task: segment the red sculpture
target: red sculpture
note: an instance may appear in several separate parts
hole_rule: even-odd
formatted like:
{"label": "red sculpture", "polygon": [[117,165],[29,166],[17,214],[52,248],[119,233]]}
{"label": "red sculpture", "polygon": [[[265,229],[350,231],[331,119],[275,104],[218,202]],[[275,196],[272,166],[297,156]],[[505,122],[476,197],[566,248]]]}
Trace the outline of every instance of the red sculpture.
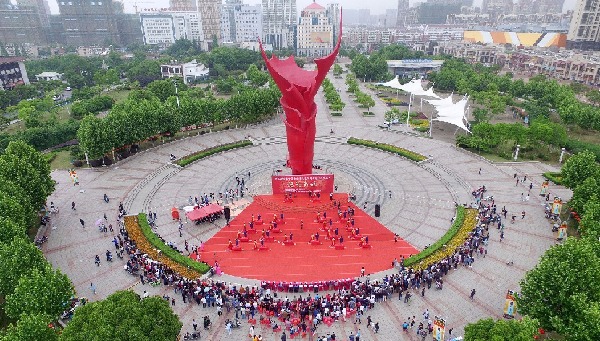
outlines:
{"label": "red sculpture", "polygon": [[292,174],[297,175],[312,174],[316,128],[315,120],[317,112],[317,106],[313,99],[334,62],[341,44],[342,28],[340,19],[340,28],[336,45],[332,53],[325,57],[315,60],[318,70],[304,70],[297,66],[293,55],[286,59],[281,60],[274,56],[268,60],[261,42],[260,47],[263,58],[270,73],[282,94],[280,102],[285,112],[284,122],[286,126],[287,142],[289,157],[289,165],[292,170]]}

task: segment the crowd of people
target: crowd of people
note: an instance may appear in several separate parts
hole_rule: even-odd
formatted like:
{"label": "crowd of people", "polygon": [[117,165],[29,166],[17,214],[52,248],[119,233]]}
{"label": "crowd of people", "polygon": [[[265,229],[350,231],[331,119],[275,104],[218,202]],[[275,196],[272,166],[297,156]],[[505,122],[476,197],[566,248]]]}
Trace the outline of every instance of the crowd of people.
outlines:
{"label": "crowd of people", "polygon": [[[242,320],[246,320],[253,326],[257,323],[263,324],[276,333],[299,335],[310,333],[316,335],[320,325],[330,325],[336,321],[349,321],[360,324],[365,323],[365,329],[377,333],[380,325],[369,316],[369,311],[378,303],[397,297],[408,304],[414,295],[424,296],[428,289],[442,290],[445,276],[452,270],[461,267],[471,268],[476,258],[486,257],[490,226],[497,227],[503,233],[503,220],[506,216],[506,207],[499,213],[493,199],[489,202],[483,200],[486,189],[483,187],[473,192],[479,210],[478,223],[470,233],[468,238],[453,254],[426,268],[418,270],[404,266],[404,258],[394,260],[393,265],[399,272],[376,280],[362,270],[360,276],[354,280],[321,282],[321,285],[293,285],[289,287],[281,282],[264,282],[258,287],[241,286],[209,279],[188,279],[181,276],[159,261],[152,259],[137,248],[135,241],[131,240],[123,224],[119,224],[119,233],[112,239],[117,255],[127,261],[123,268],[131,274],[139,277],[141,284],[162,285],[173,287],[174,297],[163,296],[175,306],[175,296],[180,296],[183,303],[200,305],[206,309],[215,309],[219,317],[225,312],[234,312],[236,319],[226,323],[228,333]],[[430,334],[433,330],[432,319],[427,318],[422,322],[415,322],[415,316],[409,316],[402,326],[404,330],[416,328],[416,335]],[[335,335],[322,333],[324,340],[334,339]],[[157,218],[154,212],[147,215],[154,224]],[[213,322],[205,318],[205,329],[209,329]],[[120,203],[119,217],[123,217],[124,211]],[[360,340],[360,332],[354,335],[355,340]],[[200,335],[195,327],[191,335]],[[283,297],[282,292],[286,292],[293,297]],[[250,335],[260,340],[263,335]],[[197,246],[191,250],[197,252]],[[473,288],[471,299],[475,292]]]}

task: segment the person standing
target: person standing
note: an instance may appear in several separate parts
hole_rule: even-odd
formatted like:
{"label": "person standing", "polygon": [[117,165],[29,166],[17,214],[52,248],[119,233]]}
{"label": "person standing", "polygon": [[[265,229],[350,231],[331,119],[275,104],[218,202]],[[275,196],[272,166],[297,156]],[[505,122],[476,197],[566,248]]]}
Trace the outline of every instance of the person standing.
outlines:
{"label": "person standing", "polygon": [[90,289],[91,291],[95,296],[96,292],[96,286],[92,283],[90,283]]}
{"label": "person standing", "polygon": [[476,293],[476,289],[472,289],[470,296],[470,299],[473,300]]}
{"label": "person standing", "polygon": [[71,205],[72,210],[76,210],[75,206],[76,206],[75,202],[73,201]]}
{"label": "person standing", "polygon": [[80,218],[80,223],[83,229],[84,227],[85,229],[85,224],[84,220]]}

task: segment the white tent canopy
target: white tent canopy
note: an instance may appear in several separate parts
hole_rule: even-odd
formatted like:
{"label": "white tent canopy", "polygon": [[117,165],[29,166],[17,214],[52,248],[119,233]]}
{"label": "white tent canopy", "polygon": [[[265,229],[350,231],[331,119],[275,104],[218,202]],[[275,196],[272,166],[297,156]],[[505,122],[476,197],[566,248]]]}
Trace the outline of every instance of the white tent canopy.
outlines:
{"label": "white tent canopy", "polygon": [[438,117],[433,119],[437,121],[444,122],[454,125],[468,132],[470,132],[466,125],[467,121],[465,114],[466,106],[468,102],[468,97],[464,96],[460,101],[451,105],[436,106],[438,113]]}
{"label": "white tent canopy", "polygon": [[397,75],[395,78],[388,82],[384,83],[380,83],[377,85],[382,85],[388,87],[405,91],[412,94],[416,96],[426,96],[428,97],[441,98],[433,92],[433,87],[427,90],[428,91],[423,90],[420,79],[413,79],[409,82],[405,84],[400,84],[399,80]]}

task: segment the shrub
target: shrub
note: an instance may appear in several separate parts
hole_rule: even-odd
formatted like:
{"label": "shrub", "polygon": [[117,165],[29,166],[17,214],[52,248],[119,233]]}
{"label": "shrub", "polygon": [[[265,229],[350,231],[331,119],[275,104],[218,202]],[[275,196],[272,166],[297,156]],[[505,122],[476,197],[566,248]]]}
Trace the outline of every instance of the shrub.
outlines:
{"label": "shrub", "polygon": [[553,172],[547,172],[542,175],[547,179],[551,181],[555,184],[558,185],[562,185],[562,176],[560,172],[555,173]]}
{"label": "shrub", "polygon": [[374,148],[393,153],[404,157],[416,162],[419,162],[427,159],[426,157],[420,154],[390,144],[378,143],[374,141],[359,139],[350,137],[348,140],[348,144],[359,145],[371,148]]}
{"label": "shrub", "polygon": [[196,161],[214,154],[233,149],[240,148],[252,145],[252,142],[248,140],[244,140],[226,144],[217,146],[203,150],[197,152],[186,156],[176,161],[176,164],[182,167],[184,167]]}

